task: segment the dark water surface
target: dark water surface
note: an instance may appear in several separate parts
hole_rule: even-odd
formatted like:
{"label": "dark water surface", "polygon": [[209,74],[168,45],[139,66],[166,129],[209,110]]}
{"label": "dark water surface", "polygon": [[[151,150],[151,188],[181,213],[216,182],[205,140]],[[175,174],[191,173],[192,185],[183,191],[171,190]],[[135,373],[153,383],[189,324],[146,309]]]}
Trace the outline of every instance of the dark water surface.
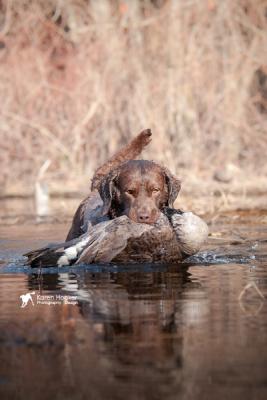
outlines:
{"label": "dark water surface", "polygon": [[[24,268],[21,256],[27,250],[64,238],[67,228],[66,224],[31,224],[1,225],[0,233],[0,399],[65,399],[229,399],[267,399],[267,219],[264,213],[247,215],[238,213],[211,221],[212,236],[206,250],[183,265],[122,267],[91,266],[60,270],[49,268],[40,280],[38,272]],[[21,308],[21,295],[32,292],[33,303]],[[37,304],[38,296],[55,301],[59,304]],[[71,304],[65,304],[61,297],[59,301],[55,295],[65,295]]]}

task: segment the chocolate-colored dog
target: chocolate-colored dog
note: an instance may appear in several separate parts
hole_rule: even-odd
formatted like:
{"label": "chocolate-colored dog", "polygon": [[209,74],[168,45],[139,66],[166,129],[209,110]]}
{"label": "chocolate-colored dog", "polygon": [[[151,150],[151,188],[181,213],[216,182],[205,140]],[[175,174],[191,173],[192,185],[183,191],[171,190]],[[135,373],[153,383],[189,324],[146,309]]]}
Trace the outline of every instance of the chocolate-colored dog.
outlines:
{"label": "chocolate-colored dog", "polygon": [[143,160],[134,160],[151,140],[151,131],[148,129],[143,131],[131,142],[106,163],[97,170],[92,180],[91,191],[90,195],[81,203],[76,212],[73,219],[72,225],[66,239],[68,241],[78,237],[87,231],[88,227],[108,219],[113,219],[123,215],[127,215],[132,220],[139,223],[154,224],[158,218],[162,209],[167,206],[171,208],[180,190],[180,181],[173,176],[168,170],[151,161]]}

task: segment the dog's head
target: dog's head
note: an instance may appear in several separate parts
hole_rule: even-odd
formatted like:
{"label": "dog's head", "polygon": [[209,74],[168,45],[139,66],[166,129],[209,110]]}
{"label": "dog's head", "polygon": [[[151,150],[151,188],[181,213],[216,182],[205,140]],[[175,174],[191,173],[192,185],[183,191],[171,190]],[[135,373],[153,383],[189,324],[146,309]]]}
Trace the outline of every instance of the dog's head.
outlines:
{"label": "dog's head", "polygon": [[99,192],[103,202],[103,215],[108,214],[113,218],[122,215],[126,215],[135,222],[153,224],[158,218],[159,214],[163,207],[167,206],[171,208],[180,190],[181,185],[179,180],[172,175],[168,170],[151,161],[143,160],[132,160],[123,164],[119,167],[115,169],[102,179],[99,188]]}

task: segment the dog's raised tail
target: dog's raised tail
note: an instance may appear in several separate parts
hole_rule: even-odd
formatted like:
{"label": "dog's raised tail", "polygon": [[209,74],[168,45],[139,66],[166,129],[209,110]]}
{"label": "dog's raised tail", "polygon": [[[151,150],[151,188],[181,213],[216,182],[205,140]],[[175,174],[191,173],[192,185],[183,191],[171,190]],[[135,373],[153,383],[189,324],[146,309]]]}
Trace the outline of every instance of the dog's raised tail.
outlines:
{"label": "dog's raised tail", "polygon": [[150,143],[151,139],[152,133],[150,129],[145,129],[140,133],[129,143],[120,150],[110,159],[103,165],[98,168],[95,173],[92,179],[91,190],[98,189],[101,179],[106,175],[113,169],[117,167],[121,164],[125,162],[136,158],[149,143]]}

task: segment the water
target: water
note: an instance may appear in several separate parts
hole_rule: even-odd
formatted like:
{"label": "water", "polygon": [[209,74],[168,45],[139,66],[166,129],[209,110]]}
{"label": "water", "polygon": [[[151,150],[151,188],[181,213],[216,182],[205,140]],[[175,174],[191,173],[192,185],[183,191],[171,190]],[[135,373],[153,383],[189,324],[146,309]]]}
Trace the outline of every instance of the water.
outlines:
{"label": "water", "polygon": [[[264,214],[247,214],[235,213],[213,221],[211,228],[213,234],[207,246],[200,255],[192,258],[184,264],[163,266],[88,266],[61,270],[49,268],[40,280],[38,272],[23,267],[21,255],[26,251],[63,238],[67,230],[65,223],[35,225],[31,224],[1,225],[0,230],[0,381],[0,399],[105,399],[187,399],[267,399],[267,222]],[[56,300],[56,295],[73,296],[73,304],[37,304],[37,295]],[[35,306],[30,303],[22,309],[20,295],[35,292],[32,296]]]}

